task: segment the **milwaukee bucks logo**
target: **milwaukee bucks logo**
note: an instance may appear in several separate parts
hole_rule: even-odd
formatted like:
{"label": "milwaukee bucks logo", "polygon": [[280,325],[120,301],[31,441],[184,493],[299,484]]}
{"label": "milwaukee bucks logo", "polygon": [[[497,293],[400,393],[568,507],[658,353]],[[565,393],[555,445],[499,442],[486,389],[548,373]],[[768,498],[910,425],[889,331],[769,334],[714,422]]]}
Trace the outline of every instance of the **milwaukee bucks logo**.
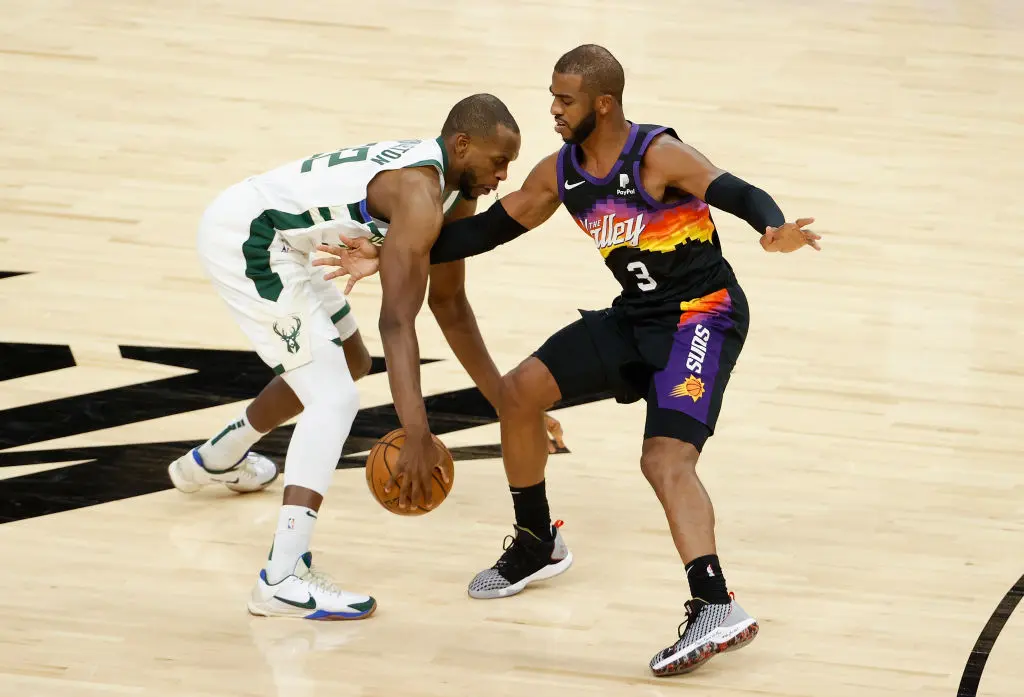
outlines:
{"label": "milwaukee bucks logo", "polygon": [[285,342],[288,353],[293,354],[297,353],[299,349],[297,337],[301,327],[301,319],[297,317],[293,317],[294,322],[294,326],[287,331],[283,331],[275,320],[273,327],[274,332]]}

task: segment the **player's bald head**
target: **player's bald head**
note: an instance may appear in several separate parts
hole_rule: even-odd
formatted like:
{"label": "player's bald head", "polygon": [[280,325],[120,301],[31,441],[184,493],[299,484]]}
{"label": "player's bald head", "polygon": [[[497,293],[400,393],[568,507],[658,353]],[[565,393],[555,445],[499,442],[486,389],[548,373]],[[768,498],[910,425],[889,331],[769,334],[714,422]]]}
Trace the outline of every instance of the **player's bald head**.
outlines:
{"label": "player's bald head", "polygon": [[453,106],[442,128],[441,136],[445,138],[460,133],[476,137],[491,137],[500,125],[519,135],[519,127],[506,105],[496,96],[485,93],[471,95],[461,100]]}
{"label": "player's bald head", "polygon": [[618,60],[604,47],[594,44],[585,44],[575,48],[561,56],[554,66],[554,73],[582,76],[582,89],[593,97],[609,95],[622,104],[624,85],[624,71]]}
{"label": "player's bald head", "polygon": [[483,93],[464,98],[453,106],[442,128],[442,137],[449,162],[446,172],[446,185],[457,184],[463,199],[471,200],[491,192],[506,178],[509,164],[517,158],[521,141],[518,125],[505,104],[494,95]]}

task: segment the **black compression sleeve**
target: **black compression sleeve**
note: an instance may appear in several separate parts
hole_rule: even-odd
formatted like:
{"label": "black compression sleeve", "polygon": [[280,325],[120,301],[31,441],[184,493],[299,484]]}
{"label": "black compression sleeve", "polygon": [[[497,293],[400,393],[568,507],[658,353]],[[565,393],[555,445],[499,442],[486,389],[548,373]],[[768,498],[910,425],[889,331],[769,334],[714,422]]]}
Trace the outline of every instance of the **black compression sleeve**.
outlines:
{"label": "black compression sleeve", "polygon": [[430,252],[430,264],[436,264],[449,262],[484,253],[512,240],[526,232],[528,229],[508,215],[500,201],[497,201],[484,212],[444,225]]}
{"label": "black compression sleeve", "polygon": [[743,219],[761,234],[765,233],[767,226],[778,227],[785,223],[785,218],[782,212],[771,196],[762,190],[726,172],[711,182],[706,191],[705,200],[708,204]]}

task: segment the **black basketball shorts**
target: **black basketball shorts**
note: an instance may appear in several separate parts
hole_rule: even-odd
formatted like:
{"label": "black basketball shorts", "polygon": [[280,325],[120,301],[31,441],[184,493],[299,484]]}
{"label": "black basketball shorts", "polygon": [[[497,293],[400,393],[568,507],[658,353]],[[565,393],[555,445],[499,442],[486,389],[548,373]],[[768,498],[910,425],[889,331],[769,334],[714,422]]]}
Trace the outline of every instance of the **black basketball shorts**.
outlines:
{"label": "black basketball shorts", "polygon": [[745,295],[737,284],[696,299],[675,303],[657,312],[645,311],[642,318],[632,317],[628,309],[614,306],[601,311],[581,311],[582,318],[553,334],[533,355],[547,366],[559,387],[563,401],[603,392],[613,392],[619,404],[647,400],[647,413],[644,437],[669,437],[693,444],[699,452],[715,428],[726,386],[744,343],[749,323],[749,313]]}

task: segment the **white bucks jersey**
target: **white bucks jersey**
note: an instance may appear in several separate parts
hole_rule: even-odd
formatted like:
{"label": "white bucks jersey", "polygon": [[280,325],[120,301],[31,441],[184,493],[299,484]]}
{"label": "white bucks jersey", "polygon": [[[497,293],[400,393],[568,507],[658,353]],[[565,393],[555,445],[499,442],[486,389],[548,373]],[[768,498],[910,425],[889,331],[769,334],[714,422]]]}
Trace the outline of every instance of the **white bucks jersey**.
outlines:
{"label": "white bucks jersey", "polygon": [[[439,138],[428,140],[403,140],[383,141],[319,154],[287,164],[248,180],[265,202],[266,208],[261,216],[252,222],[250,237],[265,237],[267,246],[276,240],[301,253],[311,254],[318,243],[339,244],[339,233],[351,237],[366,237],[379,246],[386,234],[388,222],[372,217],[367,208],[367,186],[374,176],[382,171],[430,165],[436,169],[443,192],[447,157],[443,142]],[[459,192],[453,192],[444,202],[445,213],[455,203]]]}

